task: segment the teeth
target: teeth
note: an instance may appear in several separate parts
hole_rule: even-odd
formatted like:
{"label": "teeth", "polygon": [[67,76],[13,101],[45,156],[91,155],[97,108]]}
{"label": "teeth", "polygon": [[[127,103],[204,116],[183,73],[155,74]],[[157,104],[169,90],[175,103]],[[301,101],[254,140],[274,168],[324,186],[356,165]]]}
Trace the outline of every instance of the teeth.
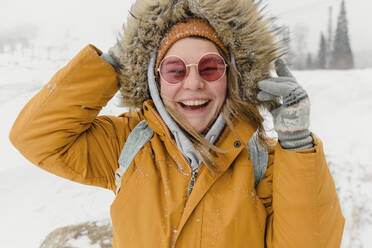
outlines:
{"label": "teeth", "polygon": [[208,102],[208,100],[192,100],[188,101],[182,101],[183,104],[187,106],[197,106],[202,105]]}

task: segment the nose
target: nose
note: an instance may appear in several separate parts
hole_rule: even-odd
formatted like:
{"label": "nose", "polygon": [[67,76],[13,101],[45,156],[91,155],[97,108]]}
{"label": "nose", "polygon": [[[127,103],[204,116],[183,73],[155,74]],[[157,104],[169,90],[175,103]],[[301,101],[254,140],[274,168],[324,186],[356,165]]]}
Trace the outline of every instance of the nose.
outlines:
{"label": "nose", "polygon": [[202,79],[200,77],[198,72],[198,68],[195,66],[190,66],[189,69],[188,75],[186,77],[183,83],[183,87],[184,89],[195,90],[201,89],[204,87],[204,83]]}

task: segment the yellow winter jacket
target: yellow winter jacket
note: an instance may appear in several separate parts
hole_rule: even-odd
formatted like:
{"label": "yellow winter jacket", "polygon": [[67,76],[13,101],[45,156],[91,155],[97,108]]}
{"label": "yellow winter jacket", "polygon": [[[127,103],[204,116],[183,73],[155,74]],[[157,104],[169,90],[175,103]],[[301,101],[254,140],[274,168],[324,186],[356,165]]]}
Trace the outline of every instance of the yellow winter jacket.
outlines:
{"label": "yellow winter jacket", "polygon": [[[114,233],[113,246],[117,248],[130,247],[174,247],[178,248],[203,247],[298,248],[328,248],[340,246],[344,222],[334,184],[327,165],[320,140],[315,137],[315,148],[299,152],[283,150],[279,145],[270,152],[269,163],[265,176],[255,190],[253,169],[247,146],[236,143],[237,137],[226,127],[216,145],[228,152],[217,155],[216,165],[220,172],[213,173],[202,164],[192,193],[188,197],[187,192],[191,169],[150,100],[145,102],[141,110],[124,114],[120,116],[97,116],[99,112],[118,90],[118,83],[116,71],[100,57],[101,52],[90,44],[78,54],[69,64],[59,71],[25,107],[15,122],[10,134],[11,141],[24,156],[37,166],[59,176],[81,183],[116,190],[114,173],[118,166],[118,159],[126,139],[138,122],[145,119],[155,134],[138,153],[122,180],[121,188],[111,207],[111,215]],[[235,128],[246,144],[255,130],[250,124],[234,120]]]}

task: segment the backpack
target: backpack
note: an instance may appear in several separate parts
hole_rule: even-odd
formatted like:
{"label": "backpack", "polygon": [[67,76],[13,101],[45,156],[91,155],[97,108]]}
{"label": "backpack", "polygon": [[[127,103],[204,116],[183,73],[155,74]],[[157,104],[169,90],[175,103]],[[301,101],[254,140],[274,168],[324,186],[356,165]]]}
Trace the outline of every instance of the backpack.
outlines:
{"label": "backpack", "polygon": [[[153,130],[150,128],[145,120],[141,120],[136,126],[130,133],[126,142],[123,148],[120,156],[118,162],[120,166],[115,172],[116,194],[117,194],[121,186],[121,179],[123,175],[129,167],[134,158],[140,149],[152,138],[153,134]],[[248,144],[250,155],[254,168],[255,184],[255,188],[263,177],[266,171],[268,163],[268,153],[265,147],[264,147],[259,143],[258,138],[257,132],[256,131],[249,141]]]}

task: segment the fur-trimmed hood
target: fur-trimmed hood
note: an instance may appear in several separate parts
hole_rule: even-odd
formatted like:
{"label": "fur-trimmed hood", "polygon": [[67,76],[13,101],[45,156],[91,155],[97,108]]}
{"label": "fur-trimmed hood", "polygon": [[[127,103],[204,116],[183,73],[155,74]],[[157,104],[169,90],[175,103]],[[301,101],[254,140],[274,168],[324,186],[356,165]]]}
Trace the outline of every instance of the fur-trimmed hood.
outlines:
{"label": "fur-trimmed hood", "polygon": [[250,102],[256,106],[259,102],[256,98],[257,90],[257,82],[268,76],[272,61],[278,57],[278,47],[274,39],[274,31],[270,26],[269,21],[263,18],[260,8],[260,1],[248,0],[137,0],[131,9],[127,22],[123,27],[123,33],[119,41],[121,54],[119,55],[123,67],[120,71],[119,77],[123,99],[123,105],[132,108],[140,108],[145,100],[150,99],[147,81],[147,69],[151,57],[158,48],[163,37],[174,24],[190,17],[197,17],[208,21],[215,30],[221,40],[234,56],[240,76],[241,89],[239,98]]}

